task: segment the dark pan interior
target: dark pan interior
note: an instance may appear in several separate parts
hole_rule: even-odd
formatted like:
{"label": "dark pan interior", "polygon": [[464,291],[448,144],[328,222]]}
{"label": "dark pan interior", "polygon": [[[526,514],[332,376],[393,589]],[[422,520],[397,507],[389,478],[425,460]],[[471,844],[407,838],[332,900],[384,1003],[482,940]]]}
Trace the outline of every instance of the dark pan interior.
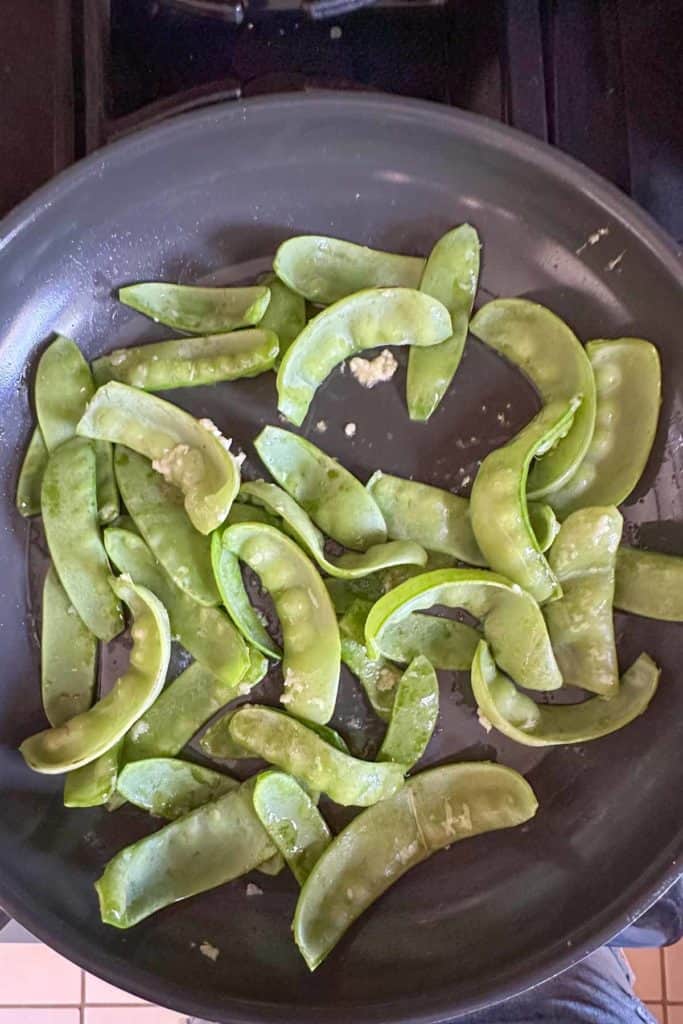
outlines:
{"label": "dark pan interior", "polygon": [[[280,239],[304,231],[334,234],[397,251],[426,253],[443,230],[466,219],[476,226],[484,242],[481,302],[495,295],[525,295],[545,303],[570,322],[582,339],[640,334],[659,345],[665,373],[661,425],[647,473],[625,509],[628,539],[682,552],[681,425],[683,417],[682,274],[674,250],[647,218],[614,189],[558,154],[495,124],[426,104],[389,98],[329,94],[273,98],[219,107],[152,129],[97,154],[46,188],[5,222],[0,240],[0,565],[0,903],[55,947],[102,976],[149,999],[220,1021],[437,1021],[516,992],[569,964],[634,918],[674,878],[680,845],[683,780],[683,627],[621,616],[618,623],[622,666],[647,649],[663,667],[661,689],[647,714],[622,732],[596,743],[538,753],[485,733],[477,723],[466,677],[442,676],[442,721],[428,760],[490,757],[525,770],[540,799],[540,812],[531,826],[458,844],[415,870],[360,921],[326,964],[310,977],[289,936],[297,889],[291,877],[257,878],[265,895],[247,898],[243,879],[163,912],[126,934],[100,925],[92,883],[112,853],[151,827],[142,812],[64,811],[59,780],[30,774],[14,748],[43,722],[39,697],[39,660],[27,589],[28,528],[12,507],[17,470],[31,427],[30,384],[39,353],[53,331],[73,335],[90,358],[119,345],[169,334],[113,301],[112,292],[123,283],[152,277],[185,282],[243,280],[266,267]],[[316,399],[303,431],[365,479],[377,467],[466,491],[478,457],[516,431],[536,409],[533,391],[519,375],[470,338],[455,384],[428,426],[410,424],[404,406],[402,369],[391,383],[366,392],[347,374],[336,371]],[[172,397],[194,413],[209,416],[253,454],[250,443],[262,423],[277,422],[272,375],[248,382],[179,392]],[[355,744],[363,744],[366,708],[349,678],[337,720]],[[202,957],[195,946],[206,939],[222,950],[216,964]],[[595,245],[585,242],[603,226],[609,230]],[[353,440],[342,429],[351,420],[358,425]],[[324,435],[313,430],[319,418],[328,421]]]}

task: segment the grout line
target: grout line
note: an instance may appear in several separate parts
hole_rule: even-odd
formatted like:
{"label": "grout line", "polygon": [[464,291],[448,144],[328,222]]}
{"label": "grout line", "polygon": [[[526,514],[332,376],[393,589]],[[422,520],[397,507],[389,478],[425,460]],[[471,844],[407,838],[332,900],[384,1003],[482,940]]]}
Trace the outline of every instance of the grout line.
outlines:
{"label": "grout line", "polygon": [[81,1003],[79,1015],[79,1020],[80,1024],[85,1024],[85,1000],[86,988],[85,971],[81,969]]}
{"label": "grout line", "polygon": [[666,975],[664,954],[664,950],[660,947],[659,952],[659,962],[662,993],[662,1008],[663,1024],[668,1024],[668,1004],[666,984]]}

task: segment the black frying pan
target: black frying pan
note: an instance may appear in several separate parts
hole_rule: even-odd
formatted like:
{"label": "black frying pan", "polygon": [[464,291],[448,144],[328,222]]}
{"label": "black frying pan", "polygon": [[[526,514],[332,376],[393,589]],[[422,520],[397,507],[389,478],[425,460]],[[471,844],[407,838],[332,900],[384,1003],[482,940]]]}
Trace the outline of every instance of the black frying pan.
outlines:
{"label": "black frying pan", "polygon": [[[289,936],[296,891],[292,878],[258,879],[265,895],[247,898],[242,880],[167,910],[125,934],[100,925],[92,883],[114,851],[151,828],[142,812],[64,811],[59,780],[30,774],[14,749],[25,736],[44,724],[39,701],[39,658],[27,601],[27,528],[12,508],[16,475],[31,426],[29,385],[38,355],[52,331],[73,335],[91,358],[117,345],[167,334],[114,302],[113,292],[122,283],[151,277],[187,282],[242,280],[266,267],[278,242],[294,232],[323,232],[399,251],[426,253],[443,230],[465,219],[477,226],[485,244],[480,302],[493,295],[526,295],[545,303],[570,322],[581,338],[642,335],[659,345],[665,374],[661,426],[647,473],[626,508],[629,539],[681,552],[682,272],[673,247],[646,216],[613,188],[557,152],[489,122],[429,104],[381,97],[331,94],[272,98],[214,108],[142,133],[96,154],[46,187],[4,222],[0,242],[1,459],[0,904],[47,942],[100,976],[151,1000],[222,1022],[433,1022],[502,999],[558,972],[619,931],[659,895],[678,873],[683,783],[683,627],[619,617],[621,664],[647,649],[663,667],[662,687],[647,715],[609,739],[543,754],[484,733],[476,721],[466,678],[443,677],[441,728],[428,759],[497,758],[526,772],[540,799],[541,811],[530,827],[458,844],[412,872],[356,925],[328,962],[310,978]],[[476,457],[522,427],[537,402],[517,373],[471,339],[453,387],[429,426],[411,425],[404,410],[403,376],[369,393],[337,371],[317,396],[305,433],[321,417],[329,422],[323,445],[364,478],[377,466],[453,488],[474,469]],[[273,376],[177,394],[172,397],[249,446],[261,423],[276,422]],[[349,678],[336,720],[354,743],[361,742],[365,707]],[[194,946],[206,938],[222,951],[215,965]],[[603,226],[609,230],[595,245],[583,243]],[[358,424],[353,442],[342,431],[349,420]]]}

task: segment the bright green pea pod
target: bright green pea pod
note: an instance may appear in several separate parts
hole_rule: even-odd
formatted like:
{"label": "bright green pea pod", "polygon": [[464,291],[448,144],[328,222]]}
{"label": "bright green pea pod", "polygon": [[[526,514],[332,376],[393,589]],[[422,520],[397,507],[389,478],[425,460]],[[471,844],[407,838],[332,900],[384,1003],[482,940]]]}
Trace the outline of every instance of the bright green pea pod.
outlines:
{"label": "bright green pea pod", "polygon": [[259,576],[264,587],[271,595],[282,628],[284,651],[283,655],[284,691],[281,700],[292,713],[321,724],[326,723],[332,716],[336,702],[340,667],[340,639],[335,614],[327,591],[314,565],[293,541],[275,528],[262,524],[242,523],[226,528],[222,536],[222,544],[245,563]]}
{"label": "bright green pea pod", "polygon": [[413,767],[423,755],[432,736],[437,721],[439,706],[439,683],[434,668],[425,657],[419,655],[410,662],[397,687],[389,724],[377,757],[377,761],[389,761],[402,765],[406,771]]}
{"label": "bright green pea pod", "polygon": [[432,349],[410,349],[407,379],[407,402],[410,419],[420,421],[427,421],[443,398],[459,365],[467,336],[468,326],[478,282],[481,244],[476,230],[468,224],[462,224],[442,237],[432,249],[420,281],[420,290],[443,303],[452,318],[452,334],[448,339]]}
{"label": "bright green pea pod", "polygon": [[210,556],[210,539],[196,530],[185,511],[182,493],[153,469],[149,461],[131,450],[117,444],[115,455],[116,479],[125,504],[138,530],[159,562],[177,586],[199,604],[211,606],[220,604],[220,598],[213,575]]}
{"label": "bright green pea pod", "polygon": [[460,622],[432,615],[413,613],[401,619],[384,632],[382,644],[384,654],[393,661],[405,664],[422,654],[437,669],[449,671],[462,671],[469,670],[474,652],[481,637],[477,629]]}
{"label": "bright green pea pod", "polygon": [[539,545],[529,519],[526,494],[527,475],[533,458],[547,451],[568,433],[580,399],[574,399],[568,404],[557,402],[544,406],[534,419],[507,444],[491,452],[482,462],[473,485],[470,506],[472,525],[477,542],[488,563],[494,570],[507,576],[527,591],[541,603],[561,596],[559,583]]}
{"label": "bright green pea pod", "polygon": [[365,625],[366,642],[371,657],[383,652],[385,634],[399,621],[412,612],[423,610],[439,605],[464,609],[482,622],[485,637],[491,645],[497,662],[521,685],[529,689],[545,691],[560,688],[562,677],[555,659],[541,610],[533,598],[510,581],[494,573],[476,569],[442,569],[412,578],[386,594],[373,605]]}
{"label": "bright green pea pod", "polygon": [[306,322],[306,304],[304,298],[291,289],[274,274],[264,275],[260,282],[269,288],[271,295],[268,307],[260,322],[260,327],[265,330],[269,330],[275,333],[279,342],[279,353],[276,357],[276,365],[278,365],[285,353],[305,326]]}
{"label": "bright green pea pod", "polygon": [[260,458],[277,483],[297,502],[324,533],[347,548],[364,551],[371,546],[386,541],[387,533],[384,519],[374,499],[357,479],[339,463],[304,438],[278,427],[266,426],[256,438],[255,447]]}
{"label": "bright green pea pod", "polygon": [[679,556],[625,547],[619,547],[616,564],[616,585],[614,603],[619,610],[646,617],[675,622],[683,621],[683,557]]}
{"label": "bright green pea pod", "polygon": [[66,776],[64,788],[64,806],[74,808],[101,806],[109,803],[115,795],[120,759],[122,740],[91,762],[71,772]]}
{"label": "bright green pea pod", "polygon": [[245,643],[222,610],[199,605],[175,585],[156,560],[143,539],[128,531],[109,527],[105,532],[104,540],[107,553],[120,572],[128,574],[135,583],[146,587],[153,592],[167,609],[172,633],[192,656],[225,684],[230,686],[243,677],[249,664],[249,656]]}
{"label": "bright green pea pod", "polygon": [[383,288],[360,291],[341,300],[321,312],[311,320],[290,347],[283,359],[277,374],[278,409],[296,425],[302,424],[317,389],[340,362],[369,348],[397,345],[427,346],[439,344],[451,335],[451,319],[447,310],[440,302],[420,292],[405,288]]}
{"label": "bright green pea pod", "polygon": [[119,852],[107,865],[96,885],[103,922],[118,928],[131,927],[155,912],[178,901],[228,882],[248,872],[275,855],[277,851],[255,813],[252,802],[253,784],[252,780],[189,813]]}
{"label": "bright green pea pod", "polygon": [[579,704],[551,705],[540,705],[518,690],[508,678],[497,670],[486,643],[482,641],[474,658],[471,675],[472,688],[481,715],[500,732],[521,744],[529,746],[542,746],[581,743],[608,735],[626,726],[646,710],[657,689],[660,671],[648,654],[641,654],[621,678],[617,693],[609,700],[593,697]]}
{"label": "bright green pea pod", "polygon": [[371,658],[365,645],[364,626],[372,603],[361,599],[356,599],[349,606],[339,622],[342,658],[343,662],[358,679],[375,713],[384,721],[389,720],[397,686],[402,672],[383,657]]}
{"label": "bright green pea pod", "polygon": [[96,462],[92,444],[86,439],[75,437],[56,448],[50,455],[41,490],[41,503],[44,527],[51,557],[61,583],[78,614],[90,631],[101,640],[109,641],[123,629],[121,606],[109,582],[110,569],[98,526],[96,491]]}
{"label": "bright green pea pod", "polygon": [[[283,654],[268,632],[258,612],[253,606],[243,581],[239,558],[224,546],[220,531],[215,531],[211,541],[211,559],[214,576],[222,601],[232,621],[247,642],[267,656],[275,660],[280,660]],[[249,523],[259,522],[257,517],[237,521]]]}
{"label": "bright green pea pod", "polygon": [[283,856],[299,884],[303,885],[315,864],[331,841],[329,828],[309,795],[292,776],[277,771],[268,771],[259,776],[254,789],[253,800],[255,812],[275,845]]}
{"label": "bright green pea pod", "polygon": [[91,706],[95,693],[97,652],[97,640],[80,618],[60,582],[54,567],[50,567],[46,576],[43,589],[41,647],[41,681],[43,706],[50,725],[59,726]]}
{"label": "bright green pea pod", "polygon": [[57,774],[73,770],[91,762],[114,747],[132,725],[152,704],[163,688],[170,655],[170,627],[167,613],[160,601],[144,587],[135,586],[127,577],[111,578],[112,590],[129,608],[133,617],[131,633],[133,642],[128,670],[119,678],[111,691],[91,708],[58,727],[46,730],[24,741],[20,749],[28,765],[35,770],[47,774]]}
{"label": "bright green pea pod", "polygon": [[273,266],[278,277],[293,290],[313,303],[328,305],[363,289],[395,286],[414,288],[418,287],[425,263],[423,258],[384,252],[335,238],[316,235],[304,235],[291,238],[281,244],[276,254]]}
{"label": "bright green pea pod", "polygon": [[118,777],[117,791],[126,800],[151,814],[170,820],[178,818],[240,787],[240,783],[228,776],[196,764],[171,757],[158,757],[136,761],[125,766]]}
{"label": "bright green pea pod", "polygon": [[293,924],[295,940],[310,969],[314,970],[326,957],[353,922],[399,878],[431,854],[457,841],[490,831],[515,827],[533,818],[538,806],[534,793],[524,778],[510,768],[484,762],[445,765],[422,772],[410,779],[397,794],[360,814],[338,834],[317,862],[302,889],[297,905]]}
{"label": "bright green pea pod", "polygon": [[20,514],[26,518],[40,514],[40,494],[44,472],[48,462],[48,452],[39,427],[35,427],[32,434],[24,456],[17,483],[16,498],[16,507]]}
{"label": "bright green pea pod", "polygon": [[279,519],[270,515],[263,509],[249,503],[236,500],[232,505],[226,521],[226,525],[232,525],[243,522],[262,522],[272,526],[279,527]]}
{"label": "bright green pea pod", "polygon": [[98,390],[79,423],[77,432],[83,436],[101,439],[124,445],[151,460],[154,469],[183,492],[186,510],[193,524],[201,533],[208,534],[224,521],[239,487],[239,463],[229,451],[229,443],[210,420],[197,420],[179,407],[146,392],[112,381]]}
{"label": "bright green pea pod", "polygon": [[364,577],[356,580],[343,580],[331,578],[326,578],[324,582],[330,596],[337,615],[343,616],[351,607],[358,600],[374,603],[387,589],[384,584],[384,573],[373,576]]}
{"label": "bright green pea pod", "polygon": [[615,507],[583,509],[573,513],[565,520],[549,555],[550,565],[562,588],[562,598],[545,606],[544,612],[552,644],[565,684],[580,687],[605,697],[612,697],[619,685],[618,665],[613,620],[616,557],[622,532],[623,519]]}
{"label": "bright green pea pod", "polygon": [[115,380],[152,392],[178,388],[193,387],[253,377],[272,369],[279,351],[278,337],[272,332],[258,328],[228,333],[170,340],[117,350],[95,361],[93,369],[99,385]]}
{"label": "bright green pea pod", "polygon": [[118,297],[121,302],[162,324],[189,333],[202,335],[222,333],[259,323],[267,309],[270,299],[270,290],[263,286],[239,287],[207,287],[189,286],[159,282],[145,282],[119,289]]}
{"label": "bright green pea pod", "polygon": [[644,471],[655,438],[661,402],[661,368],[658,350],[649,342],[635,337],[588,342],[586,351],[594,373],[596,390],[596,415],[595,430],[589,447],[576,471],[562,488],[549,495],[548,500],[562,519],[580,507],[620,504],[630,495]]}
{"label": "bright green pea pod", "polygon": [[[255,755],[252,751],[235,740],[231,734],[230,727],[231,719],[240,708],[235,707],[226,710],[211,724],[200,739],[200,748],[207,757],[223,760],[232,760],[253,759]],[[349,748],[342,736],[335,730],[328,726],[302,719],[296,718],[300,722],[317,735],[326,743],[345,754],[349,754]]]}
{"label": "bright green pea pod", "polygon": [[529,522],[540,551],[545,552],[549,550],[560,530],[560,524],[551,506],[540,502],[527,502]]}
{"label": "bright green pea pod", "polygon": [[529,498],[538,498],[556,491],[569,480],[586,454],[594,432],[596,411],[595,381],[592,368],[585,350],[568,326],[545,307],[524,299],[498,299],[489,303],[477,312],[470,324],[470,332],[521,369],[537,389],[544,405],[557,402],[567,405],[576,395],[582,399],[569,432],[535,464],[529,475]]}

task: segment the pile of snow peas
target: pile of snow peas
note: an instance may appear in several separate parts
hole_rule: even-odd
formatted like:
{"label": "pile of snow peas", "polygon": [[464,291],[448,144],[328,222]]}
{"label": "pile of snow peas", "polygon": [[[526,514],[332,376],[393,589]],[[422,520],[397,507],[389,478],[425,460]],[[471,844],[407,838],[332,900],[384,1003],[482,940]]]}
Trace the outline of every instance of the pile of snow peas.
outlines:
{"label": "pile of snow peas", "polygon": [[[596,741],[644,713],[658,686],[659,669],[645,652],[619,677],[613,610],[683,622],[683,557],[623,547],[620,504],[634,490],[649,457],[658,423],[661,383],[657,348],[639,337],[581,342],[551,310],[520,298],[494,299],[473,313],[479,275],[480,239],[466,223],[440,238],[427,259],[382,252],[332,238],[299,235],[280,245],[271,274],[250,287],[199,287],[150,282],[120,289],[120,301],[184,336],[112,352],[88,364],[75,342],[60,335],[43,350],[33,390],[37,421],[18,481],[17,506],[22,516],[41,516],[50,556],[42,603],[42,700],[49,727],[24,741],[20,750],[32,770],[65,776],[64,801],[70,807],[135,805],[167,823],[112,857],[96,885],[103,922],[126,929],[170,904],[257,870],[272,874],[288,866],[300,888],[293,924],[295,941],[311,971],[321,963],[356,918],[412,866],[459,839],[523,824],[537,813],[536,796],[522,775],[500,764],[468,762],[415,771],[429,744],[439,716],[439,670],[468,670],[481,724],[527,746]],[[435,412],[456,374],[469,333],[519,369],[535,386],[542,408],[520,432],[482,460],[468,498],[378,469],[365,485],[320,448],[285,427],[265,426],[254,443],[271,480],[245,481],[230,442],[210,420],[198,420],[154,392],[276,373],[280,418],[301,427],[318,387],[344,361],[374,347],[409,345],[406,402],[409,418],[423,423]],[[386,729],[374,758],[354,756],[332,725],[343,661]],[[126,610],[132,644],[129,665],[106,695],[97,696],[98,649],[125,629]],[[282,668],[280,707],[243,701],[275,664]],[[335,837],[318,805],[321,798],[363,810]],[[252,602],[244,567],[256,574],[278,618],[276,633]],[[225,772],[225,761],[258,758],[269,766],[242,782]],[[168,681],[172,639],[194,659],[181,674]],[[547,703],[545,693],[578,686],[586,695],[580,703]],[[476,626],[436,614],[438,607],[465,610]],[[185,748],[199,734],[203,762]]]}

